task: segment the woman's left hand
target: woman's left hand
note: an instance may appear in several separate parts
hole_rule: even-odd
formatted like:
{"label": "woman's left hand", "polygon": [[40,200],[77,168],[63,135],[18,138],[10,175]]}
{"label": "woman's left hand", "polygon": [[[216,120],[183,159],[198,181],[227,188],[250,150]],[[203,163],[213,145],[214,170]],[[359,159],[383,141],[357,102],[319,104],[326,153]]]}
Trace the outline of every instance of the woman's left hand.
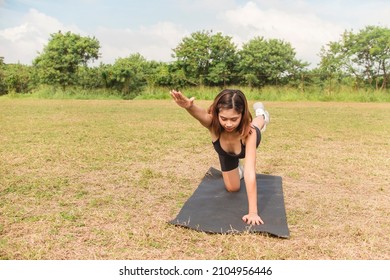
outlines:
{"label": "woman's left hand", "polygon": [[257,213],[250,213],[244,216],[243,216],[242,220],[246,223],[250,225],[257,225],[264,224],[264,223],[260,217]]}

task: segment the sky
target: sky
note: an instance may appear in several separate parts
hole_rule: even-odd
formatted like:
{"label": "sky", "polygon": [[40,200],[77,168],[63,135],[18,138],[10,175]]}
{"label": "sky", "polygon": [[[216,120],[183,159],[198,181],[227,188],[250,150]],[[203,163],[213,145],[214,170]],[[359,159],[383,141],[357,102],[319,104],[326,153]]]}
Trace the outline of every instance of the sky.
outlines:
{"label": "sky", "polygon": [[65,1],[47,0],[0,0],[0,57],[4,57],[5,63],[20,63],[30,65],[35,57],[42,52],[52,33],[70,31],[83,36],[96,37],[100,43],[100,57],[95,63],[113,64],[116,59],[127,57],[138,52],[147,59],[166,62],[173,61],[173,51],[184,38],[190,36],[194,32],[206,30],[215,33],[220,32],[225,36],[230,36],[239,49],[252,39],[259,36],[268,39],[279,39],[289,43],[296,50],[296,58],[310,63],[310,67],[316,67],[320,60],[319,55],[321,48],[330,42],[340,40],[342,34],[345,30],[357,32],[370,24],[390,28],[390,0],[217,0],[69,0]]}

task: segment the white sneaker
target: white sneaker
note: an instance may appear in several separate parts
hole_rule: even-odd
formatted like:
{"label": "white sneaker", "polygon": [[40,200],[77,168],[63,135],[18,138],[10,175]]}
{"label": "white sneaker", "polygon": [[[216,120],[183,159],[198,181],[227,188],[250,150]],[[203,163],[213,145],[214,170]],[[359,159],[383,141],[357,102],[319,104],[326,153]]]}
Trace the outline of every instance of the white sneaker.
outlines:
{"label": "white sneaker", "polygon": [[259,102],[256,102],[253,106],[253,107],[255,111],[255,115],[256,117],[261,116],[263,116],[265,122],[263,128],[261,128],[261,132],[263,133],[266,129],[267,124],[271,123],[270,122],[270,117],[268,111],[265,110],[263,103]]}
{"label": "white sneaker", "polygon": [[238,168],[240,180],[244,178],[244,168],[240,163],[238,167]]}

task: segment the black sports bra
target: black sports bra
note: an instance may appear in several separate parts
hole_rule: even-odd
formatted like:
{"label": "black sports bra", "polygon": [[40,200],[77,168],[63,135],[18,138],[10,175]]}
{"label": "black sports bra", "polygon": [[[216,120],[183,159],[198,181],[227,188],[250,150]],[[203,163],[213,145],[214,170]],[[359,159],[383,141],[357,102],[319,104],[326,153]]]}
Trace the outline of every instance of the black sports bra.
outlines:
{"label": "black sports bra", "polygon": [[226,156],[234,157],[239,158],[245,158],[245,146],[240,139],[241,147],[241,151],[239,154],[231,153],[226,152],[221,146],[220,142],[220,138],[219,138],[214,142],[212,142],[215,150],[219,155]]}
{"label": "black sports bra", "polygon": [[[243,159],[241,158],[245,158],[245,146],[242,142],[242,140],[240,140],[241,146],[241,151],[239,154],[229,153],[222,149],[220,142],[220,138],[219,138],[214,142],[212,142],[213,145],[215,150],[219,155],[224,156],[228,156]],[[260,143],[261,139],[261,133],[259,128],[255,126],[256,136],[257,134],[256,141],[256,147],[258,147]]]}

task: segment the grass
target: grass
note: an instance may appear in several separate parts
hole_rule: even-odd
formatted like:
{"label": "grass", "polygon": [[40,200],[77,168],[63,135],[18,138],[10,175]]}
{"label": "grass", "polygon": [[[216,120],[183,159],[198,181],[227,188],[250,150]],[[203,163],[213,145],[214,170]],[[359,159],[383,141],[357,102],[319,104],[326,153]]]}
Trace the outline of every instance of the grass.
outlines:
{"label": "grass", "polygon": [[[324,101],[347,102],[390,102],[390,91],[367,89],[355,89],[345,86],[339,86],[336,88],[332,88],[326,87],[322,88],[314,86],[306,87],[303,91],[302,89],[289,86],[268,86],[260,88],[254,88],[238,86],[231,86],[231,88],[240,88],[250,100],[277,101]],[[183,89],[187,96],[195,97],[198,100],[213,100],[215,96],[222,88],[212,87],[198,86],[200,87],[192,87]],[[147,88],[139,95],[134,99],[140,99],[144,100],[153,99],[170,99],[170,96],[166,93],[170,90],[167,88],[157,87],[153,89]]]}
{"label": "grass", "polygon": [[[339,85],[331,89],[330,87],[308,86],[303,89],[290,86],[267,86],[260,88],[254,88],[238,86],[229,86],[232,88],[240,88],[245,94],[249,100],[278,101],[298,101],[357,102],[374,102],[383,103],[390,102],[390,90],[356,89],[346,86]],[[133,92],[125,95],[117,91],[102,89],[97,89],[91,90],[74,87],[69,87],[64,91],[58,88],[54,88],[50,86],[42,86],[28,94],[11,93],[4,97],[0,98],[25,99],[35,98],[42,99],[65,100],[127,100],[131,99],[142,100],[165,100],[171,98],[169,94],[170,88],[162,87],[145,87],[138,95]],[[188,97],[194,97],[198,100],[213,100],[221,88],[217,87],[198,86],[181,89]]]}
{"label": "grass", "polygon": [[[220,167],[206,130],[170,100],[57,100],[0,98],[0,244],[0,259],[390,259],[389,214],[390,176],[390,103],[282,102],[265,102],[271,116],[271,123],[258,150],[257,166],[258,172],[282,176],[288,222],[292,238],[285,240],[254,234],[226,235],[210,235],[170,225],[166,222],[175,217],[184,203],[191,195],[210,166]],[[211,101],[196,101],[202,106],[207,107]]]}

